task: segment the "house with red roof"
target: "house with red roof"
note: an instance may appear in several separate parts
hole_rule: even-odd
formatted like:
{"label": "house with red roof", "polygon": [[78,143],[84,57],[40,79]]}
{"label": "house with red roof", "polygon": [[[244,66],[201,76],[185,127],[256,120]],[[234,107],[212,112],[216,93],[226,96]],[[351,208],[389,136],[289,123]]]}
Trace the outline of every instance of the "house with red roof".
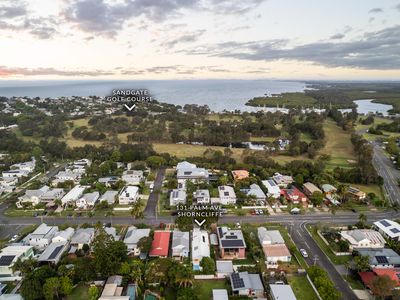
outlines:
{"label": "house with red roof", "polygon": [[154,231],[154,236],[149,254],[150,257],[168,257],[170,240],[171,232],[167,231]]}
{"label": "house with red roof", "polygon": [[292,203],[295,204],[303,203],[303,204],[307,203],[308,199],[304,193],[302,192],[297,188],[293,186],[291,188],[285,189],[281,189],[281,195],[284,196],[287,201]]}
{"label": "house with red roof", "polygon": [[360,275],[361,280],[366,287],[369,288],[372,282],[375,278],[380,277],[386,276],[390,278],[391,280],[396,282],[396,287],[397,289],[400,285],[400,278],[399,280],[400,275],[400,271],[399,269],[391,268],[375,268],[371,271],[365,272],[359,272],[359,277]]}

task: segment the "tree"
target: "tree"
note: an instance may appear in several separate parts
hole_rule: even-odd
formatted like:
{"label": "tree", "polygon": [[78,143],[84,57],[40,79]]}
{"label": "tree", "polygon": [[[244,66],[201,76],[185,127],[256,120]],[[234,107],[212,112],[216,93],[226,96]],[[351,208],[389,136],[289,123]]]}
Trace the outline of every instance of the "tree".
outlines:
{"label": "tree", "polygon": [[99,298],[100,294],[98,288],[95,286],[90,286],[89,290],[88,291],[89,300],[97,300]]}
{"label": "tree", "polygon": [[144,253],[148,253],[150,250],[152,242],[152,238],[150,236],[148,237],[143,237],[139,240],[137,245],[140,250]]}
{"label": "tree", "polygon": [[184,289],[179,289],[177,297],[177,300],[197,300],[199,299],[195,291],[191,288],[182,288]]}
{"label": "tree", "polygon": [[176,268],[175,281],[174,279],[175,283],[176,284],[180,287],[186,288],[192,286],[193,284],[193,273],[192,269],[188,266],[180,265],[182,264],[178,264],[174,267]]}
{"label": "tree", "polygon": [[149,166],[149,167],[154,168],[160,168],[161,166],[165,166],[167,164],[166,159],[160,156],[149,156],[146,161]]}
{"label": "tree", "polygon": [[354,265],[357,272],[364,272],[370,269],[369,261],[369,257],[367,256],[357,256],[355,257],[354,258]]}
{"label": "tree", "polygon": [[365,225],[367,221],[367,217],[364,213],[360,213],[358,219],[359,223],[365,226]]}
{"label": "tree", "polygon": [[138,218],[143,218],[144,216],[144,214],[142,208],[142,202],[140,199],[134,203],[130,212],[131,216],[137,219]]}
{"label": "tree", "polygon": [[320,206],[322,204],[324,197],[324,196],[321,192],[317,191],[316,191],[311,195],[310,199],[313,204],[313,205],[318,206]]}
{"label": "tree", "polygon": [[45,283],[43,286],[43,293],[46,300],[48,300],[59,299],[59,297],[61,293],[61,287],[59,279],[56,277],[52,277],[47,279],[46,279]]}
{"label": "tree", "polygon": [[392,290],[396,287],[397,283],[388,276],[386,275],[382,275],[384,276],[377,276],[371,281],[370,286],[371,289],[374,295],[380,297],[384,298],[389,296],[392,295]]}
{"label": "tree", "polygon": [[204,274],[214,274],[216,269],[214,260],[212,258],[208,257],[203,257],[201,261],[200,260],[200,265]]}
{"label": "tree", "polygon": [[70,294],[73,288],[73,284],[71,279],[68,277],[64,276],[60,278],[59,278],[61,290],[61,293],[65,296]]}

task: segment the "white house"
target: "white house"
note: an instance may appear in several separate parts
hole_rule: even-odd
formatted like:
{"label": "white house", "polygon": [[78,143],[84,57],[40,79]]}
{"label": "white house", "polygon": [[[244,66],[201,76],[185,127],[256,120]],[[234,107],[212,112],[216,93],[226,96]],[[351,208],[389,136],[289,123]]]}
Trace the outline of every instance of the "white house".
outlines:
{"label": "white house", "polygon": [[93,208],[98,200],[100,196],[99,192],[93,192],[91,193],[87,193],[77,200],[76,203],[77,208],[82,209],[84,209]]}
{"label": "white house", "polygon": [[200,263],[203,257],[210,257],[210,244],[209,237],[207,231],[201,230],[198,228],[194,228],[192,232],[192,258],[193,270],[201,270]]}
{"label": "white house", "polygon": [[288,175],[283,175],[279,173],[275,173],[272,177],[272,179],[276,182],[279,187],[283,188],[287,188],[288,186],[289,185],[293,183],[294,181],[293,177]]}
{"label": "white house", "polygon": [[139,170],[126,170],[128,171],[124,171],[122,175],[122,180],[126,182],[127,185],[138,185],[144,180],[143,171]]}
{"label": "white house", "polygon": [[100,197],[99,202],[105,201],[110,205],[114,204],[116,200],[117,194],[118,196],[118,191],[108,190],[110,191],[107,191]]}
{"label": "white house", "polygon": [[257,201],[264,201],[266,200],[266,196],[265,194],[258,184],[251,184],[249,188],[247,189],[241,189],[241,191],[245,193],[248,196],[252,197]]}
{"label": "white house", "polygon": [[77,230],[76,230],[75,234],[72,236],[71,241],[71,246],[75,247],[77,250],[82,249],[84,244],[86,244],[90,246],[94,238],[95,231],[94,228],[81,228]]}
{"label": "white house", "polygon": [[278,185],[274,180],[270,178],[271,179],[265,180],[263,180],[262,183],[267,189],[268,190],[267,195],[269,197],[271,197],[277,199],[281,196],[280,195],[281,191],[279,186]]}
{"label": "white house", "polygon": [[378,232],[373,230],[365,229],[354,229],[356,230],[342,231],[340,232],[342,239],[346,240],[350,244],[350,249],[367,248],[384,248],[385,244],[385,241],[382,235]]}
{"label": "white house", "polygon": [[266,261],[265,262],[268,268],[274,268],[278,267],[279,262],[291,262],[291,255],[289,250],[285,244],[284,240],[282,236],[278,230],[268,230],[263,227],[259,227],[257,230],[258,237],[263,250]]}
{"label": "white house", "polygon": [[5,178],[18,178],[25,177],[29,175],[29,172],[25,170],[21,170],[17,169],[19,170],[15,170],[3,171],[2,173],[2,177]]}
{"label": "white house", "polygon": [[14,277],[15,275],[12,269],[13,266],[18,259],[22,261],[34,256],[33,246],[11,245],[1,249],[0,254],[0,281],[6,280],[7,277]]}
{"label": "white house", "polygon": [[18,198],[20,200],[15,204],[20,208],[25,203],[30,203],[34,206],[39,204],[41,201],[41,196],[51,189],[49,187],[45,185],[39,189],[31,190],[26,190],[24,195]]}
{"label": "white house", "polygon": [[193,197],[196,201],[197,204],[206,204],[210,203],[210,193],[208,189],[200,189],[193,193]]}
{"label": "white house", "polygon": [[37,249],[42,250],[48,246],[51,242],[53,237],[57,234],[58,230],[58,226],[48,226],[47,224],[43,223],[37,227],[33,232],[29,234],[23,239],[23,243],[32,246]]}
{"label": "white house", "polygon": [[124,239],[124,242],[127,246],[128,254],[133,254],[134,256],[138,256],[141,254],[141,250],[138,246],[140,239],[150,236],[150,232],[151,230],[147,228],[143,229],[139,229],[134,226],[130,226],[128,229]]}
{"label": "white house", "polygon": [[69,242],[74,234],[75,230],[74,228],[70,227],[67,228],[67,229],[60,231],[52,238],[52,243],[61,242]]}
{"label": "white house", "polygon": [[232,186],[220,186],[218,187],[219,197],[219,203],[224,205],[235,204],[236,204],[236,200],[237,200],[235,192]]}
{"label": "white house", "polygon": [[186,203],[186,195],[187,197],[185,190],[175,189],[171,191],[170,196],[170,206],[175,206],[179,204],[183,204]]}
{"label": "white house", "polygon": [[139,196],[139,188],[136,186],[127,186],[123,188],[119,195],[119,204],[124,205],[128,205],[134,203],[138,200]]}
{"label": "white house", "polygon": [[78,180],[81,176],[80,174],[72,171],[60,171],[59,173],[55,175],[55,179],[56,178],[53,182],[53,185],[58,183],[62,183],[66,181],[70,181],[77,182]]}
{"label": "white house", "polygon": [[33,172],[36,166],[36,162],[35,158],[32,157],[32,160],[30,161],[19,163],[15,164],[10,167],[12,169],[16,169],[26,171],[29,173]]}
{"label": "white house", "polygon": [[197,168],[197,166],[186,161],[185,161],[178,163],[176,168],[177,170],[178,189],[185,189],[186,183],[187,179],[188,180],[195,183],[198,182],[208,182],[209,178],[209,173],[207,172],[209,171],[204,168]]}
{"label": "white house", "polygon": [[270,292],[272,299],[273,300],[295,300],[297,299],[290,285],[278,284],[270,284]]}
{"label": "white house", "polygon": [[76,202],[83,194],[86,188],[87,187],[83,186],[77,185],[68,192],[61,200],[62,204],[65,205],[71,202]]}
{"label": "white house", "polygon": [[380,233],[385,237],[392,240],[399,241],[400,239],[400,224],[394,221],[386,219],[384,219],[373,223],[373,229],[377,230]]}
{"label": "white house", "polygon": [[60,241],[62,242],[58,242],[50,244],[41,254],[38,259],[39,264],[40,263],[57,264],[60,260],[63,254],[67,249],[69,245],[69,243],[65,241]]}
{"label": "white house", "polygon": [[189,256],[189,232],[184,232],[176,230],[174,232],[173,230],[172,247],[172,257],[182,259]]}

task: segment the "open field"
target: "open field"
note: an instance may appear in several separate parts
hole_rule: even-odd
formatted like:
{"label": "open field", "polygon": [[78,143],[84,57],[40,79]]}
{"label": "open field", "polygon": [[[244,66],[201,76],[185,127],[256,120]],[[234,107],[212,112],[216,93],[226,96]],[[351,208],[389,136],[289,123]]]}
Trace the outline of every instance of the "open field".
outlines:
{"label": "open field", "polygon": [[353,146],[350,139],[350,133],[343,130],[332,120],[329,119],[325,121],[323,128],[325,132],[325,138],[326,142],[325,147],[318,153],[322,154],[326,154],[331,156],[331,160],[327,163],[327,167],[331,169],[338,167],[350,167],[348,160],[355,160],[355,154],[354,156]]}

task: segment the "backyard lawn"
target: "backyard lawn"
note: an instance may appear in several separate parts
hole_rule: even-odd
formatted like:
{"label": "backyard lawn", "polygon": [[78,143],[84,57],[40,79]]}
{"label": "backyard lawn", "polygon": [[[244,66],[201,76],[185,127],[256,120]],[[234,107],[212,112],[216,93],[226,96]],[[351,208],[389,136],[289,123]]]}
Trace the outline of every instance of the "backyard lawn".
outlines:
{"label": "backyard lawn", "polygon": [[221,279],[223,280],[196,280],[194,284],[194,288],[199,299],[200,300],[208,300],[212,298],[212,290],[215,289],[228,289],[228,286],[225,279]]}
{"label": "backyard lawn", "polygon": [[88,293],[89,287],[88,285],[81,283],[82,284],[78,284],[72,291],[71,293],[67,298],[66,296],[66,300],[87,300],[89,297]]}
{"label": "backyard lawn", "polygon": [[288,282],[292,288],[297,300],[317,300],[318,298],[313,289],[311,285],[307,279],[305,275],[299,276],[301,275],[295,275],[291,276],[287,276]]}

